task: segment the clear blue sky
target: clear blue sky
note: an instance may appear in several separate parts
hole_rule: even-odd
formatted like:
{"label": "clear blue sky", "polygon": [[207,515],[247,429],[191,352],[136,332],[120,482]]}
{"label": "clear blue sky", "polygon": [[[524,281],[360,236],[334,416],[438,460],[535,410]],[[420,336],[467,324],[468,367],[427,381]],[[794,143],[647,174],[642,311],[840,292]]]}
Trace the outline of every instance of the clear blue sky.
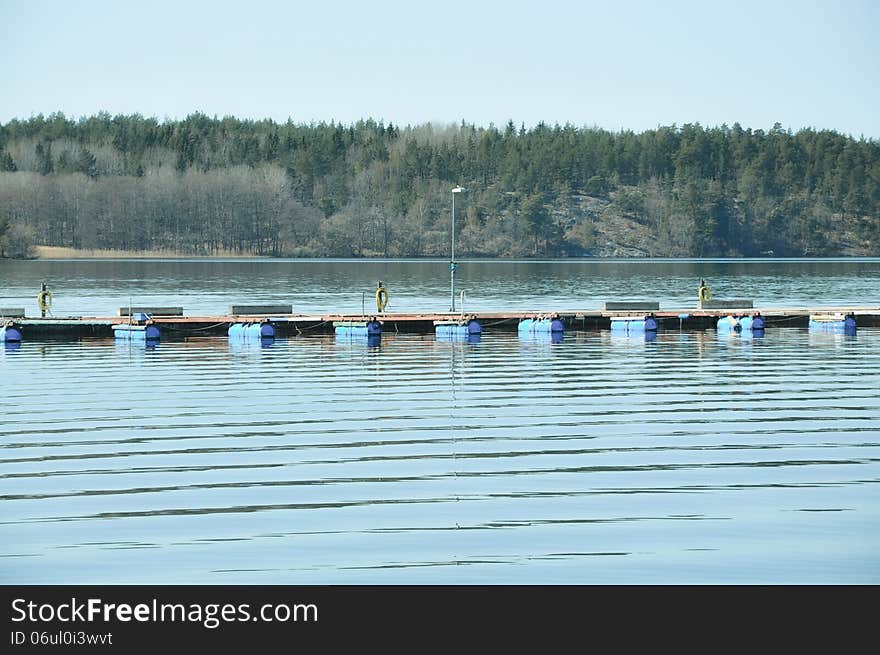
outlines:
{"label": "clear blue sky", "polygon": [[196,110],[211,115],[350,123],[368,117],[401,125],[458,122],[503,126],[510,118],[529,127],[540,121],[640,131],[662,125],[698,122],[706,126],[735,123],[767,130],[776,122],[794,130],[807,126],[880,139],[880,3],[873,0],[617,1],[574,0],[401,2],[330,0],[322,2],[115,0],[0,0],[0,122],[59,110],[74,118],[103,111],[179,119]]}

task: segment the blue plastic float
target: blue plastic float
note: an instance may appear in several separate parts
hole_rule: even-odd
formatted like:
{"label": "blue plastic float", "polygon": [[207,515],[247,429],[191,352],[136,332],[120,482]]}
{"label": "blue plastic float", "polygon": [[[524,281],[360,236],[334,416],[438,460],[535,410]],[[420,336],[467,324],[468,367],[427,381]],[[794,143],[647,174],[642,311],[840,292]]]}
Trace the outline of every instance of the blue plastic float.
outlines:
{"label": "blue plastic float", "polygon": [[564,323],[557,317],[538,317],[531,319],[524,319],[519,322],[518,327],[518,333],[523,334],[545,334],[560,333],[564,332]]}
{"label": "blue plastic float", "polygon": [[471,318],[466,321],[462,320],[458,321],[434,321],[435,331],[436,337],[453,337],[466,338],[472,335],[481,335],[482,331],[481,324],[475,318]]}
{"label": "blue plastic float", "polygon": [[339,337],[359,338],[368,337],[380,337],[382,332],[382,327],[380,322],[373,317],[369,320],[365,321],[348,321],[334,322],[334,332]]}
{"label": "blue plastic float", "polygon": [[854,314],[830,313],[826,314],[810,314],[809,330],[816,331],[854,333],[857,327],[857,323]]}
{"label": "blue plastic float", "polygon": [[159,341],[161,334],[159,327],[152,324],[145,325],[129,324],[117,324],[112,326],[115,339],[135,341]]}
{"label": "blue plastic float", "polygon": [[17,343],[22,341],[22,334],[20,328],[13,323],[10,322],[0,327],[0,342],[5,343]]}
{"label": "blue plastic float", "polygon": [[731,333],[747,334],[753,336],[763,336],[765,324],[762,316],[758,313],[752,316],[744,315],[741,316],[731,315],[723,317],[718,320],[716,325],[718,333],[733,334]]}
{"label": "blue plastic float", "polygon": [[250,340],[271,339],[275,337],[275,328],[271,323],[267,322],[261,323],[235,323],[231,324],[228,330],[228,338],[236,340]]}
{"label": "blue plastic float", "polygon": [[643,317],[633,316],[619,316],[611,317],[611,321],[610,328],[613,333],[631,333],[635,334],[648,333],[656,333],[658,326],[656,318],[651,315]]}

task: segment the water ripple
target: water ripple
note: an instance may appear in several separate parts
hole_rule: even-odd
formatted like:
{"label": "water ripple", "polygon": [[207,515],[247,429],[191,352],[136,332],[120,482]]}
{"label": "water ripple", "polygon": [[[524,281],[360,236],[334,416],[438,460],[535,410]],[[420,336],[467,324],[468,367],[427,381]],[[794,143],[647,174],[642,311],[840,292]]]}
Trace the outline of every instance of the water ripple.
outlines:
{"label": "water ripple", "polygon": [[719,339],[712,333],[661,333],[656,342],[614,338],[605,332],[571,332],[559,343],[522,342],[512,333],[487,331],[479,344],[438,343],[429,335],[387,335],[377,349],[320,336],[280,339],[267,349],[236,349],[218,337],[164,341],[153,351],[120,348],[109,339],[30,343],[0,356],[0,373],[7,382],[0,400],[0,496],[4,509],[3,579],[42,579],[40,571],[79,571],[93,579],[136,581],[161,558],[172,578],[207,582],[258,580],[262,574],[285,580],[443,580],[453,567],[464,567],[487,580],[519,579],[509,568],[541,571],[552,581],[557,571],[578,570],[602,579],[610,561],[662,562],[677,571],[706,561],[708,579],[720,579],[737,558],[794,558],[788,569],[809,574],[834,551],[844,563],[821,579],[851,579],[841,570],[880,580],[880,564],[870,548],[880,537],[880,330],[862,329],[855,340],[820,339],[799,328],[770,329],[763,340]]}

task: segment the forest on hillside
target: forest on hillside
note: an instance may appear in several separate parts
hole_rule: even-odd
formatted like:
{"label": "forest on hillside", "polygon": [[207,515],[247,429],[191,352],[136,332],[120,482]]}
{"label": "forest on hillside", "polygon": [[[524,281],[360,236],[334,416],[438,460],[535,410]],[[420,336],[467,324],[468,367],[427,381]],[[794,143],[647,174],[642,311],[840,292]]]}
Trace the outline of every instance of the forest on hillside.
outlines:
{"label": "forest on hillside", "polygon": [[672,125],[638,133],[568,125],[481,127],[470,125],[402,127],[369,119],[349,125],[334,123],[302,124],[209,117],[197,112],[180,121],[103,113],[75,120],[58,113],[0,124],[0,257],[28,257],[34,245],[138,251],[163,249],[191,255],[244,254],[268,256],[398,257],[449,256],[451,188],[459,184],[468,190],[456,197],[456,252],[463,257],[603,256],[614,245],[641,256],[783,256],[880,255],[880,143],[824,130],[784,131],[779,124],[767,131],[733,126]]}

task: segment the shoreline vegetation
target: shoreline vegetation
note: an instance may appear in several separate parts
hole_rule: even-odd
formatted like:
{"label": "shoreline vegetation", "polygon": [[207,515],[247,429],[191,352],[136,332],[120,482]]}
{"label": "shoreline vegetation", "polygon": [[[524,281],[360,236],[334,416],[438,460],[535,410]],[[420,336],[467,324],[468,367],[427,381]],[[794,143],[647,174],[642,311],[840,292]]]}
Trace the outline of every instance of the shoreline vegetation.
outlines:
{"label": "shoreline vegetation", "polygon": [[[73,248],[37,245],[33,246],[28,260],[43,260],[140,259],[239,259],[243,260],[254,259],[271,259],[271,257],[250,255],[232,251],[221,252],[211,255],[195,255],[176,250],[146,250],[136,251],[130,250]],[[550,258],[555,259],[577,261],[594,261],[628,259],[649,259],[641,256],[631,257],[624,255],[617,257],[576,256]],[[657,255],[650,259],[726,259],[733,261],[745,259],[758,259],[765,260],[782,259],[769,254],[752,258],[736,257],[729,258],[721,257],[692,258]],[[422,259],[436,261],[448,259],[448,253],[445,257],[358,257],[341,259],[371,261],[378,259],[401,260],[417,260]],[[790,259],[858,259],[865,258],[873,260],[873,256],[828,256],[791,257]],[[511,258],[498,257],[489,259],[525,261],[543,259],[533,257]],[[461,257],[457,261],[483,258]],[[331,257],[324,258],[319,257],[310,259],[340,259]]]}
{"label": "shoreline vegetation", "polygon": [[[64,259],[126,259],[130,258],[145,259],[159,259],[192,258],[194,256],[177,250],[129,250],[107,249],[74,248],[53,246],[34,245],[31,254],[33,259],[45,260]],[[235,258],[248,259],[254,256],[230,251],[231,252],[220,252],[210,257],[227,258]]]}
{"label": "shoreline vegetation", "polygon": [[469,124],[398,126],[368,119],[353,124],[258,121],[193,114],[179,121],[102,113],[74,120],[58,113],[0,124],[0,258],[114,257],[435,258],[449,256],[452,188],[459,185],[467,189],[456,198],[456,253],[463,258],[648,257],[809,257],[880,256],[880,143],[827,130],[784,131],[778,123],[769,130],[693,124],[665,126],[639,133],[541,123],[529,130],[510,121],[502,128]]}

